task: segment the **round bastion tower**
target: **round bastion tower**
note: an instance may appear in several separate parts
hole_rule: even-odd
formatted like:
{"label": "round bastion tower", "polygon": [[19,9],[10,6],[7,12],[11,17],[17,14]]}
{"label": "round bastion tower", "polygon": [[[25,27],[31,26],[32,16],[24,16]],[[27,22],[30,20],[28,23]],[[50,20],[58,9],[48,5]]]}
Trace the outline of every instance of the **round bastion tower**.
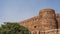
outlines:
{"label": "round bastion tower", "polygon": [[39,33],[44,34],[57,34],[57,30],[54,29],[57,29],[56,23],[56,19],[55,10],[51,9],[42,9],[42,11],[41,9],[39,13],[40,19],[39,21],[40,25],[40,30],[41,32]]}

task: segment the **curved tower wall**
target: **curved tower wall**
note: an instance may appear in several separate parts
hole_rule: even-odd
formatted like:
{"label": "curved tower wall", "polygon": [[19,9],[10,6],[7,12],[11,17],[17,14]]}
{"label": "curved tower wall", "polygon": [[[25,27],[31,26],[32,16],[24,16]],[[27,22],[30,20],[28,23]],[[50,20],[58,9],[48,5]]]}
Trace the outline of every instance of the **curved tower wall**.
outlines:
{"label": "curved tower wall", "polygon": [[[57,32],[55,31],[51,32],[53,31],[50,32],[50,30],[58,29],[57,28],[56,24],[56,20],[55,11],[52,9],[44,9],[42,10],[41,10],[39,14],[40,18],[39,23],[40,21],[40,25],[41,29],[40,27],[41,34],[43,33],[41,32],[47,33],[45,34],[57,34]],[[48,33],[48,32],[49,32],[50,33]]]}

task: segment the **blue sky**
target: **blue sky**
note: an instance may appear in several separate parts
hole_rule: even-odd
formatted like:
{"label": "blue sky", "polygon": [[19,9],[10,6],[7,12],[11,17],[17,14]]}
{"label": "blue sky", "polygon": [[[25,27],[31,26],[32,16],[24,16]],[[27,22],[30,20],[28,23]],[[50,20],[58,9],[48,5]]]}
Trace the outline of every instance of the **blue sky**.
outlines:
{"label": "blue sky", "polygon": [[60,0],[0,0],[0,24],[2,24],[4,22],[17,22],[30,18],[35,16],[38,15],[39,11],[40,10],[46,8],[50,8],[54,9],[56,13],[60,13]]}

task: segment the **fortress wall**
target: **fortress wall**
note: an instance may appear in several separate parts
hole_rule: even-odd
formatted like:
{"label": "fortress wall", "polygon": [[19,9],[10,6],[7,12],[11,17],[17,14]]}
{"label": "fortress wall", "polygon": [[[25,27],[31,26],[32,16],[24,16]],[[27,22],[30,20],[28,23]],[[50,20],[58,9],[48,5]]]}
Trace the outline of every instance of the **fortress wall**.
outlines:
{"label": "fortress wall", "polygon": [[[40,25],[41,29],[40,27],[41,30],[39,31],[45,31],[54,29],[58,29],[56,27],[56,18],[55,11],[52,9],[43,9],[42,11],[41,9],[39,16],[41,16]],[[56,32],[51,32],[49,33],[45,33],[48,34],[57,34],[57,32],[55,33]]]}
{"label": "fortress wall", "polygon": [[56,14],[56,18],[58,23],[58,29],[60,29],[60,14]]}
{"label": "fortress wall", "polygon": [[21,22],[19,24],[27,28],[28,28],[31,33],[32,34],[36,33],[35,34],[40,31],[37,30],[39,29],[38,26],[38,24],[41,25],[38,23],[39,17],[40,16],[36,16],[36,17],[31,18]]}
{"label": "fortress wall", "polygon": [[[58,29],[60,29],[60,14],[56,14],[56,18],[58,23]],[[60,30],[58,30],[58,34],[60,34]]]}
{"label": "fortress wall", "polygon": [[19,23],[21,25],[26,27],[30,30],[33,30],[35,28],[33,26],[38,23],[35,22],[38,22],[39,18],[40,17],[36,16],[35,17],[25,20]]}
{"label": "fortress wall", "polygon": [[[45,34],[43,33],[40,32],[43,31],[54,29],[57,29],[57,25],[55,24],[58,24],[58,29],[60,29],[60,14],[55,14],[55,11],[52,9],[42,9],[41,11],[40,9],[39,15],[29,19],[22,21],[17,24],[19,24],[29,29],[31,33],[31,34],[38,33]],[[54,34],[58,33],[55,31],[51,32],[47,32],[46,34]],[[60,34],[59,31],[58,32]],[[57,21],[57,22],[56,23],[56,21]]]}

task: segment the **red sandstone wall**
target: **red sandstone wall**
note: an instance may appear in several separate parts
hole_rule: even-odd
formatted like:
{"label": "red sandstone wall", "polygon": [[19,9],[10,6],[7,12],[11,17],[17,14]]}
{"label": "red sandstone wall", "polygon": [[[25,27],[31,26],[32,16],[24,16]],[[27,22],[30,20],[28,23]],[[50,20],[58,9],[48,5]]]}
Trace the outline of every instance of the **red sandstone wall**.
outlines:
{"label": "red sandstone wall", "polygon": [[39,28],[38,29],[39,25],[38,27],[39,22],[38,24],[39,17],[37,16],[34,17],[29,19],[28,19],[19,23],[20,25],[24,26],[30,30],[31,32],[32,33],[36,31],[37,32]]}
{"label": "red sandstone wall", "polygon": [[[39,15],[29,19],[25,20],[21,22],[19,22],[19,24],[26,27],[30,30],[32,34],[35,32],[35,33],[38,32],[38,33],[42,30],[52,29],[56,29],[57,27],[56,28],[56,23],[55,18],[57,20],[58,28],[60,28],[60,14],[55,14],[55,11],[51,9],[47,9],[47,11],[45,8],[43,11],[42,9],[40,13],[39,11]],[[51,34],[50,32],[49,34]],[[56,34],[55,32],[54,34]],[[52,31],[52,33],[53,33],[53,32]],[[43,32],[43,34],[44,34],[44,33]],[[46,32],[46,34],[47,34],[47,33]],[[59,32],[59,34],[60,34],[60,33]]]}
{"label": "red sandstone wall", "polygon": [[[60,29],[60,14],[56,14],[56,18],[58,23],[58,29]],[[58,34],[60,34],[60,30],[58,30]]]}
{"label": "red sandstone wall", "polygon": [[[56,27],[56,18],[55,11],[52,9],[44,9],[39,12],[42,12],[38,15],[41,16],[42,16],[40,20],[40,24],[41,26],[40,25],[41,29],[40,27],[41,30],[39,31],[46,31],[54,29],[58,29]],[[48,34],[57,34],[57,30],[55,33],[55,31],[53,32],[45,33]]]}

